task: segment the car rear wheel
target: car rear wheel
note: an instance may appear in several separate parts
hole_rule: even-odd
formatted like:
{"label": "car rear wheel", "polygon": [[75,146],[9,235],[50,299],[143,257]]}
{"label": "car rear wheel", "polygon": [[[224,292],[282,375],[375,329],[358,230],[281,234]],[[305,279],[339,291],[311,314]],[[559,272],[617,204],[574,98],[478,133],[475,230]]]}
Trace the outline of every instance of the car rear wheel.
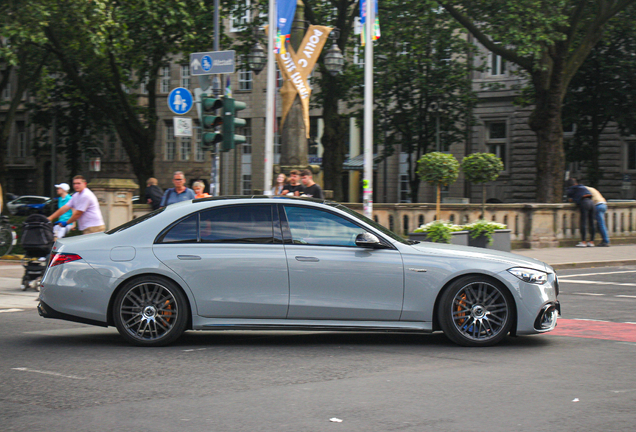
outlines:
{"label": "car rear wheel", "polygon": [[450,285],[441,298],[439,309],[439,319],[442,329],[448,338],[459,345],[476,347],[495,345],[505,338],[514,323],[514,301],[507,289],[491,279],[479,276],[471,276],[459,279]]}
{"label": "car rear wheel", "polygon": [[173,283],[167,280],[151,276],[148,276],[130,281],[126,284],[116,297],[113,310],[113,319],[120,334],[131,343],[140,346],[164,346],[178,339],[185,330],[189,311],[186,298],[179,288]]}

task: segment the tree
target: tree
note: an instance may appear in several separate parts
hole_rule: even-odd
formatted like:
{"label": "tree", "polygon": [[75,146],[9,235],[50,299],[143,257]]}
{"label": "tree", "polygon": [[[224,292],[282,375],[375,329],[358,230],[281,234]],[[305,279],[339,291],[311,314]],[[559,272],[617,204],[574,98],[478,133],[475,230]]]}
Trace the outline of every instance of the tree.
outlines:
{"label": "tree", "polygon": [[472,183],[482,183],[482,202],[481,219],[485,218],[485,182],[493,181],[498,178],[500,172],[504,170],[504,165],[500,158],[491,153],[474,153],[467,156],[462,160],[461,169],[468,181]]}
{"label": "tree", "polygon": [[[101,115],[111,123],[128,155],[143,196],[146,178],[154,176],[155,143],[157,131],[157,85],[161,68],[168,65],[172,57],[203,47],[212,46],[212,12],[202,0],[184,0],[177,2],[168,2],[156,0],[129,0],[125,2],[115,2],[107,0],[67,0],[62,2],[50,0],[40,0],[46,7],[46,13],[42,17],[42,29],[47,41],[45,48],[56,57],[62,74]],[[129,90],[139,88],[142,84],[146,85],[147,94],[142,97]]]}
{"label": "tree", "polygon": [[[40,8],[23,0],[9,0],[0,3],[0,16],[4,17],[0,21],[0,64],[4,64],[4,69],[0,71],[0,94],[7,89],[11,90],[7,109],[0,124],[0,185],[6,185],[6,164],[7,146],[17,111],[24,101],[23,96],[27,90],[31,90],[39,77],[46,59],[46,52],[37,46],[42,40],[42,34],[37,31],[37,15]],[[15,74],[17,85],[13,90],[9,85],[13,74]],[[0,200],[6,204],[7,199]],[[3,187],[4,193],[8,192]],[[5,211],[3,207],[0,211]]]}
{"label": "tree", "polygon": [[566,159],[570,162],[583,162],[586,169],[586,183],[596,188],[603,175],[599,162],[599,147],[601,134],[610,122],[616,122],[624,135],[636,134],[636,76],[633,72],[636,68],[636,31],[633,25],[636,19],[636,10],[633,8],[625,12],[631,19],[613,19],[608,26],[607,36],[596,45],[573,79],[564,101],[563,114],[563,126],[575,125],[574,134],[571,140],[565,142]]}
{"label": "tree", "polygon": [[433,152],[423,155],[418,161],[418,174],[421,179],[435,186],[437,190],[436,209],[436,218],[438,221],[440,217],[441,185],[446,186],[452,184],[457,180],[459,172],[459,163],[453,155],[439,152]]}
{"label": "tree", "polygon": [[529,126],[537,135],[537,201],[542,202],[558,202],[562,200],[565,158],[561,117],[563,101],[570,83],[576,73],[593,48],[602,37],[608,21],[635,3],[636,0],[541,0],[484,0],[478,2],[466,0],[450,3],[443,1],[439,3],[488,50],[517,65],[527,74],[534,94],[534,109],[529,120]]}
{"label": "tree", "polygon": [[474,62],[466,61],[471,47],[467,40],[466,33],[445,10],[439,8],[435,2],[418,0],[387,0],[380,4],[382,35],[375,48],[376,59],[374,63],[375,125],[376,142],[383,141],[387,150],[385,157],[397,148],[406,154],[408,178],[412,202],[417,202],[420,182],[416,163],[424,153],[432,150],[448,151],[451,145],[466,141],[467,125],[471,123],[471,109],[477,99],[472,89],[469,72],[473,69]]}

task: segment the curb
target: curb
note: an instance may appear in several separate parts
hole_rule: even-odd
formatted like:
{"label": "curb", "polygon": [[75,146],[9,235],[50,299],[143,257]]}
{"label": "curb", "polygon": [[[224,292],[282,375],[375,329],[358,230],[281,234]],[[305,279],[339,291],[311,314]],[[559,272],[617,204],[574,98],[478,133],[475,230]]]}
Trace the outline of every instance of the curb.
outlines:
{"label": "curb", "polygon": [[555,270],[572,269],[583,268],[606,267],[621,266],[636,265],[636,259],[628,259],[626,260],[617,260],[595,261],[563,263],[553,264],[548,264]]}

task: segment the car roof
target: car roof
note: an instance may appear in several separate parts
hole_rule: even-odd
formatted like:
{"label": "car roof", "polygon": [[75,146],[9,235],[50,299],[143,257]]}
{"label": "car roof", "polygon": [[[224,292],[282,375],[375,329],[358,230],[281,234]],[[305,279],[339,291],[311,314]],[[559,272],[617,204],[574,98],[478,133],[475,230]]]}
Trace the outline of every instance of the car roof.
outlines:
{"label": "car roof", "polygon": [[306,201],[318,203],[323,203],[332,202],[327,200],[308,197],[275,196],[269,195],[231,195],[227,196],[211,197],[200,198],[192,200],[193,203],[206,202],[211,201],[234,200],[257,199],[287,200]]}

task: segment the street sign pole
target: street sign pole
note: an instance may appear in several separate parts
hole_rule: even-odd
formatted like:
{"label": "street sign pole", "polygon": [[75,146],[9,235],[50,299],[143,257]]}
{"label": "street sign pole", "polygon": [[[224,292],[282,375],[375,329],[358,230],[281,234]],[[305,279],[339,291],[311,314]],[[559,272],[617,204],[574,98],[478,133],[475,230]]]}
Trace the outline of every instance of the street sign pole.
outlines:
{"label": "street sign pole", "polygon": [[365,64],[364,81],[365,85],[364,94],[364,155],[363,188],[363,209],[365,217],[372,218],[373,212],[373,41],[375,14],[375,0],[366,0],[366,11],[365,24],[366,28],[365,39]]}
{"label": "street sign pole", "polygon": [[274,141],[275,101],[276,79],[276,71],[274,51],[274,36],[277,32],[276,25],[276,0],[269,0],[269,26],[267,50],[268,63],[267,70],[266,116],[265,154],[264,167],[264,183],[263,190],[266,195],[271,194],[271,189],[273,181],[273,171],[274,153],[273,151]]}

